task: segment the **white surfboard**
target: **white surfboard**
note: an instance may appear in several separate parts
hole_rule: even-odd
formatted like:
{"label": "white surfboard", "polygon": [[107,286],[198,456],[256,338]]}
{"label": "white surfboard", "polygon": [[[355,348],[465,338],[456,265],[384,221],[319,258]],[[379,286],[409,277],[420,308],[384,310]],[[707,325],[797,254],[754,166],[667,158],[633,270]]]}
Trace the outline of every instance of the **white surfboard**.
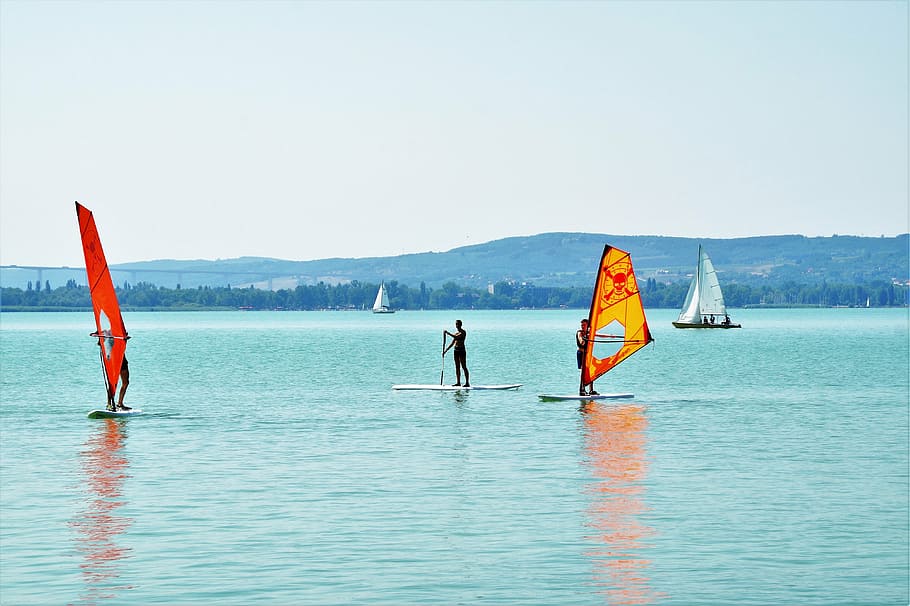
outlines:
{"label": "white surfboard", "polygon": [[570,395],[558,395],[540,394],[538,397],[543,401],[565,401],[569,400],[582,401],[587,401],[611,399],[626,399],[635,397],[632,393],[603,393],[605,394],[591,395],[584,395],[584,396],[576,394]]}
{"label": "white surfboard", "polygon": [[483,385],[473,385],[469,387],[448,385],[428,384],[401,384],[392,386],[392,390],[421,390],[444,391],[481,390],[507,390],[516,389],[522,386],[522,384]]}
{"label": "white surfboard", "polygon": [[135,409],[111,411],[106,409],[97,409],[89,412],[88,414],[88,418],[96,419],[101,418],[118,418],[136,416],[143,414],[143,411],[139,409]]}

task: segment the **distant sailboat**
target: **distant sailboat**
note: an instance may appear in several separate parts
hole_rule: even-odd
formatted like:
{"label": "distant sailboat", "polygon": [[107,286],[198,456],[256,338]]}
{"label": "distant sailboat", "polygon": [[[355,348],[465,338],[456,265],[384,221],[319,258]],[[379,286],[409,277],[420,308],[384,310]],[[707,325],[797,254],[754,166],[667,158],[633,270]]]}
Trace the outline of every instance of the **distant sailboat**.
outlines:
{"label": "distant sailboat", "polygon": [[381,282],[375,301],[372,308],[373,313],[394,313],[394,309],[391,309],[387,291],[384,286],[384,282]]}
{"label": "distant sailboat", "polygon": [[727,315],[723,296],[715,270],[707,253],[699,244],[697,268],[678,319],[672,323],[677,328],[740,328],[742,325],[732,323]]}

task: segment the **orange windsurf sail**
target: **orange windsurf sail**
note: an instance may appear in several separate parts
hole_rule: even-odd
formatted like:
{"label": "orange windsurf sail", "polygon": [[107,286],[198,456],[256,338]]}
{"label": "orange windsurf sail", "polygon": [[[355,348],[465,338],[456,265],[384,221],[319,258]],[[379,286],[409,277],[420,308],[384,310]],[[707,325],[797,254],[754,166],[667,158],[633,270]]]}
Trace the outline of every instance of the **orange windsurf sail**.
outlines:
{"label": "orange windsurf sail", "polygon": [[76,202],[77,214],[96,326],[96,331],[90,335],[98,338],[104,370],[109,405],[113,402],[125,354],[126,342],[129,337],[126,331],[110,273],[101,244],[93,216],[91,211]]}
{"label": "orange windsurf sail", "polygon": [[586,344],[581,383],[589,384],[653,340],[647,323],[630,256],[628,252],[606,245],[602,256],[594,291],[589,316],[589,335]]}

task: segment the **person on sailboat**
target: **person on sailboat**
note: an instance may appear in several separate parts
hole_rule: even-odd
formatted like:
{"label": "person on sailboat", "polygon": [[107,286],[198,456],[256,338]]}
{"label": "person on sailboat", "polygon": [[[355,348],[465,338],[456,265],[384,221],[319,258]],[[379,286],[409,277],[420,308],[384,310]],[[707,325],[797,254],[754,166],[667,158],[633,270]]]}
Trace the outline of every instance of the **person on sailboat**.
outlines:
{"label": "person on sailboat", "polygon": [[456,333],[451,333],[444,330],[444,334],[452,338],[452,342],[443,350],[443,355],[454,346],[454,353],[453,353],[455,365],[456,377],[457,382],[453,386],[461,386],[461,370],[464,369],[465,380],[464,387],[470,387],[469,374],[466,364],[466,350],[465,346],[466,332],[462,327],[462,320],[455,320]]}
{"label": "person on sailboat", "polygon": [[[583,318],[580,323],[581,327],[576,333],[577,355],[577,366],[580,371],[584,365],[585,350],[587,342],[589,338],[589,323],[587,318]],[[594,389],[593,382],[587,386],[580,382],[579,395],[600,395]]]}

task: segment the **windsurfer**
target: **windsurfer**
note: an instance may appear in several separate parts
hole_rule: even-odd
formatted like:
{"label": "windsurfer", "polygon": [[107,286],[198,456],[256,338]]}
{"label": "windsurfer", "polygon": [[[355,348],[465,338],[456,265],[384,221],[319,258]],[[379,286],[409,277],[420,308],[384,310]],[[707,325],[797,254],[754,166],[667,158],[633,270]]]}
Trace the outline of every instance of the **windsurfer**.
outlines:
{"label": "windsurfer", "polygon": [[[579,370],[583,368],[586,344],[589,338],[589,320],[585,318],[580,321],[581,327],[576,333],[577,355],[577,365]],[[580,382],[579,391],[579,396],[592,395],[600,395],[594,389],[593,382],[588,385],[586,391],[586,385]]]}
{"label": "windsurfer", "polygon": [[454,346],[453,357],[454,355],[455,369],[457,382],[453,386],[461,386],[461,370],[464,369],[465,382],[463,387],[470,387],[469,374],[466,364],[466,350],[465,346],[466,332],[462,327],[462,320],[455,320],[456,333],[452,333],[444,331],[445,336],[452,337],[451,343],[443,350],[443,355]]}

